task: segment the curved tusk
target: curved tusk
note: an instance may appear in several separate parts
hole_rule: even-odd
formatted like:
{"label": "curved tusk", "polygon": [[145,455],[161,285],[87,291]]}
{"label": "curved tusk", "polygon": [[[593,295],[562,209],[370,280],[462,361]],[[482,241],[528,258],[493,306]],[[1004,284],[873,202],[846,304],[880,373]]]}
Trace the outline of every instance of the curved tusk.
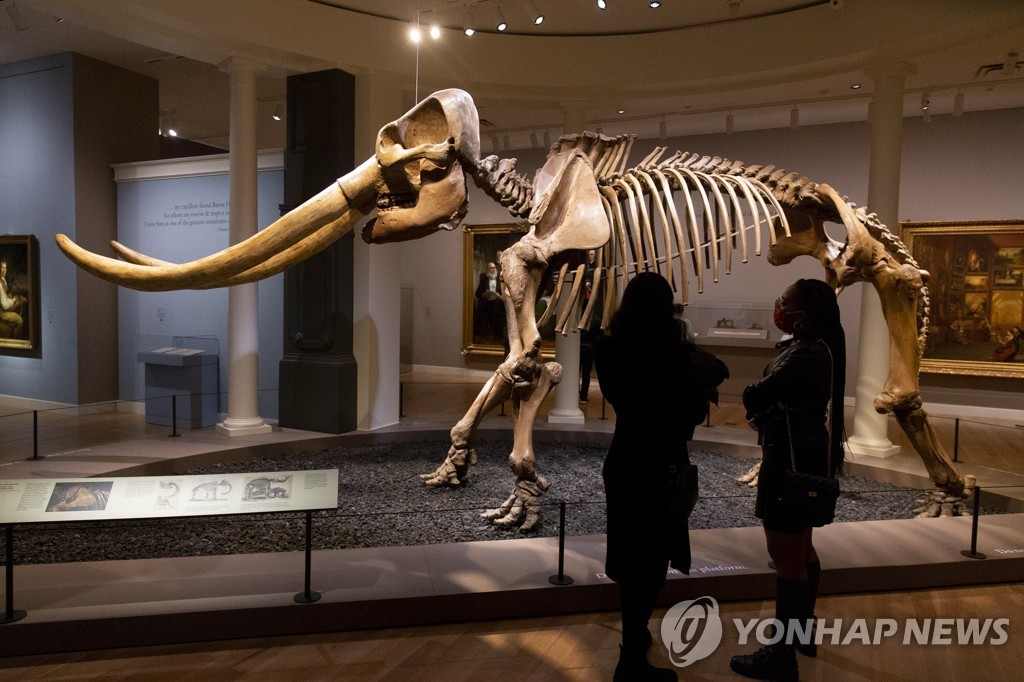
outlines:
{"label": "curved tusk", "polygon": [[[192,288],[209,288],[229,285],[227,281],[261,266],[266,261],[275,260],[281,269],[297,261],[293,258],[284,263],[277,256],[315,233],[321,233],[321,239],[337,240],[352,225],[342,217],[351,210],[350,201],[342,187],[359,189],[359,196],[364,200],[375,192],[364,192],[364,188],[373,188],[380,177],[376,159],[371,157],[367,162],[252,237],[212,255],[184,264],[173,264],[155,260],[118,245],[113,248],[119,252],[128,254],[132,262],[125,262],[95,254],[80,247],[63,234],[56,235],[56,241],[60,249],[80,267],[98,277],[122,286],[145,291],[163,291]],[[324,228],[329,228],[326,234],[320,232]]]}
{"label": "curved tusk", "polygon": [[289,267],[305,260],[325,249],[353,229],[367,217],[368,213],[352,209],[347,212],[338,219],[329,223],[313,234],[254,267],[239,274],[208,285],[192,287],[198,289],[206,289],[231,286],[255,282],[278,274]]}

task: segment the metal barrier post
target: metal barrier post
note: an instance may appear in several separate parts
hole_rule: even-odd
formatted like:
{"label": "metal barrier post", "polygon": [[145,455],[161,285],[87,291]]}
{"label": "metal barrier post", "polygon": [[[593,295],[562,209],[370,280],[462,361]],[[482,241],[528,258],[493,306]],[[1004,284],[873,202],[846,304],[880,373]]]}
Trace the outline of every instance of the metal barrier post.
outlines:
{"label": "metal barrier post", "polygon": [[406,416],[404,413],[404,382],[400,381],[399,390],[399,417],[402,418]]}
{"label": "metal barrier post", "polygon": [[566,503],[561,500],[560,505],[559,547],[558,554],[558,574],[549,577],[549,582],[554,585],[564,586],[572,584],[573,580],[571,577],[564,575],[564,557],[565,535],[565,517]]}
{"label": "metal barrier post", "polygon": [[167,436],[170,437],[180,437],[181,434],[178,434],[176,429],[177,421],[177,406],[176,408],[177,400],[176,402],[177,395],[172,393],[172,433]]}
{"label": "metal barrier post", "polygon": [[953,458],[954,463],[958,462],[959,433],[960,418],[956,418],[955,421],[954,435]]}
{"label": "metal barrier post", "polygon": [[979,559],[983,559],[987,558],[985,554],[977,552],[978,519],[980,508],[981,487],[975,486],[974,491],[972,522],[971,545],[970,550],[962,550],[961,554],[969,558]]}
{"label": "metal barrier post", "polygon": [[294,601],[298,603],[313,603],[321,598],[320,592],[311,591],[311,561],[312,539],[312,511],[306,511],[306,518],[305,566],[305,587],[304,592],[299,593],[294,596]]}
{"label": "metal barrier post", "polygon": [[6,578],[6,609],[3,617],[0,621],[0,625],[15,622],[24,618],[28,613],[23,610],[14,610],[13,605],[14,577],[13,573],[14,567],[13,536],[13,524],[7,524],[5,527],[5,558],[6,564],[5,568]]}
{"label": "metal barrier post", "polygon": [[38,447],[38,410],[33,410],[33,453],[32,460],[39,460]]}

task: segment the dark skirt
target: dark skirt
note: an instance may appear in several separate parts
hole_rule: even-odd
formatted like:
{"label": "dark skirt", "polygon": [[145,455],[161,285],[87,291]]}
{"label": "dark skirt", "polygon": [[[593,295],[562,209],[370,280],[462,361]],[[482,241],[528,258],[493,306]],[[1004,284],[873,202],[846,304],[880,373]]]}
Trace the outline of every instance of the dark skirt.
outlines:
{"label": "dark skirt", "polygon": [[685,519],[673,518],[668,509],[662,482],[640,482],[605,476],[605,485],[607,504],[607,548],[605,573],[617,582],[664,580],[668,565],[689,574],[691,558],[687,523]]}

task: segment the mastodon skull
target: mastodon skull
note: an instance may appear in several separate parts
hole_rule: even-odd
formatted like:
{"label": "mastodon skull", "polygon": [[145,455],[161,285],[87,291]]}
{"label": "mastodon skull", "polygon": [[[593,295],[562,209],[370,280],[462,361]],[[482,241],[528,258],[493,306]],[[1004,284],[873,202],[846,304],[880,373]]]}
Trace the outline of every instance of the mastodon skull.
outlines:
{"label": "mastodon skull", "polygon": [[479,117],[471,97],[462,90],[451,89],[437,92],[426,98],[401,118],[383,127],[377,136],[376,153],[382,180],[377,189],[377,217],[363,228],[362,238],[369,243],[401,241],[422,237],[440,229],[452,230],[460,224],[468,209],[466,167],[476,165],[479,158]]}

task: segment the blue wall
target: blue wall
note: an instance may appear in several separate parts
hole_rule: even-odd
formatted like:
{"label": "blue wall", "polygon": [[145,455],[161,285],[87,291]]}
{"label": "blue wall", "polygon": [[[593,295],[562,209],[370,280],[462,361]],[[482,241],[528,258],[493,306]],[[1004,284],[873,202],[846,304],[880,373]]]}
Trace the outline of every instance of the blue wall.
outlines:
{"label": "blue wall", "polygon": [[[224,211],[229,199],[229,179],[227,175],[209,175],[197,177],[166,178],[118,183],[118,241],[133,249],[158,259],[174,262],[186,262],[212,254],[229,246],[227,215]],[[123,288],[119,295],[119,397],[123,400],[136,400],[145,397],[144,365],[137,360],[137,353],[164,345],[174,336],[214,337],[219,340],[221,412],[226,412],[228,333],[228,303],[227,288],[198,291],[142,292]],[[259,282],[259,355],[260,417],[277,419],[278,364],[283,355],[283,273]],[[283,194],[283,170],[258,173],[258,223],[261,229],[277,219]]]}
{"label": "blue wall", "polygon": [[75,266],[58,251],[53,236],[62,231],[75,239],[74,153],[72,91],[73,70],[70,54],[0,66],[0,166],[0,234],[32,234],[38,238],[40,249],[42,358],[0,356],[0,394],[67,403],[77,403],[77,302]]}

